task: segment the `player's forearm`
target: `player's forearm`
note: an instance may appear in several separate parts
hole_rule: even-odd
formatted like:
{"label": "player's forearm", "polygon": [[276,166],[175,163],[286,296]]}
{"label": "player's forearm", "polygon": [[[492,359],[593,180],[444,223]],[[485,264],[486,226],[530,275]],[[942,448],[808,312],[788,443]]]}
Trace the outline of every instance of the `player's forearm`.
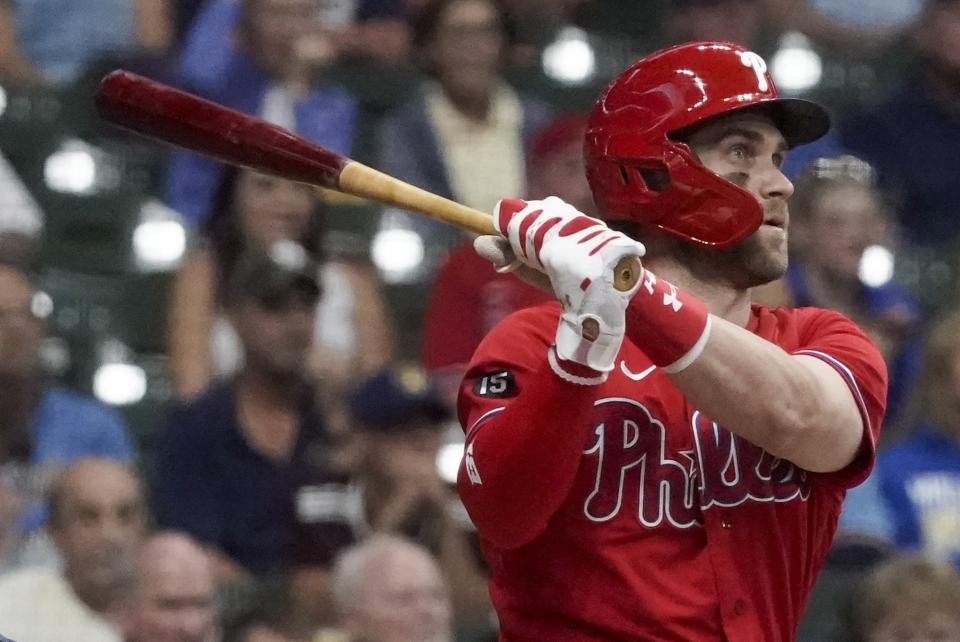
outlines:
{"label": "player's forearm", "polygon": [[467,450],[458,480],[460,495],[473,521],[484,538],[503,548],[514,548],[527,543],[539,535],[564,500],[574,481],[584,445],[592,428],[589,415],[593,400],[583,386],[561,381],[544,362],[541,372],[501,412],[468,427]]}
{"label": "player's forearm", "polygon": [[828,472],[842,468],[853,459],[862,437],[862,420],[851,394],[840,376],[828,365],[812,357],[791,355],[779,347],[723,319],[713,317],[711,335],[703,352],[688,368],[670,377],[691,403],[722,426],[773,454],[813,472]]}

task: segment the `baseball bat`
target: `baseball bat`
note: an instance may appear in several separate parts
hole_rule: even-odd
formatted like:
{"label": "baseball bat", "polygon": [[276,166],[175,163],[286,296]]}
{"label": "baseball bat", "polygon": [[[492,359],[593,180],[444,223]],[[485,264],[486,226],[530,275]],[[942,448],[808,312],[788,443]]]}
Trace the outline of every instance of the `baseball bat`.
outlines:
{"label": "baseball bat", "polygon": [[[421,189],[313,143],[279,126],[128,71],[116,70],[103,78],[96,93],[96,106],[101,118],[158,141],[179,146],[226,163],[249,168],[262,173],[333,190],[405,209],[480,234],[497,234],[490,215]],[[625,257],[615,268],[615,283],[618,289],[629,290],[640,276],[640,263],[635,257]]]}

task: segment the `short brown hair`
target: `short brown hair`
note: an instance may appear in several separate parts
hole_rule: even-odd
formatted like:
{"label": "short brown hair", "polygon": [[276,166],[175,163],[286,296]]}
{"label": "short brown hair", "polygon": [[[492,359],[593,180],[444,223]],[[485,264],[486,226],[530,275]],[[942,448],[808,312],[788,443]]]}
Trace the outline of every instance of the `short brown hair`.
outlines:
{"label": "short brown hair", "polygon": [[960,575],[948,564],[935,562],[918,553],[897,557],[877,567],[866,577],[853,606],[853,624],[861,639],[868,639],[879,623],[892,617],[906,617],[914,621],[919,621],[930,615],[942,613],[952,615],[960,613]]}

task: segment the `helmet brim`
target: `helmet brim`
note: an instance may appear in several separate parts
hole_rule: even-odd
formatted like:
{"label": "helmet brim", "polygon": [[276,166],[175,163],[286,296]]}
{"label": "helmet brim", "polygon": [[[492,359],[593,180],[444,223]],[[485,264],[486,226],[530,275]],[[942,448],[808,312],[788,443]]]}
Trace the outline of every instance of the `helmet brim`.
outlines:
{"label": "helmet brim", "polygon": [[830,130],[831,120],[827,111],[818,104],[804,99],[792,98],[773,98],[754,102],[713,115],[682,129],[670,132],[669,137],[674,140],[685,141],[695,132],[717,121],[739,113],[750,112],[763,114],[771,119],[784,138],[789,148],[815,141],[825,135]]}
{"label": "helmet brim", "polygon": [[830,130],[831,122],[829,114],[823,107],[816,103],[808,100],[796,98],[777,98],[752,105],[768,112],[781,132],[790,148],[812,142],[824,136]]}

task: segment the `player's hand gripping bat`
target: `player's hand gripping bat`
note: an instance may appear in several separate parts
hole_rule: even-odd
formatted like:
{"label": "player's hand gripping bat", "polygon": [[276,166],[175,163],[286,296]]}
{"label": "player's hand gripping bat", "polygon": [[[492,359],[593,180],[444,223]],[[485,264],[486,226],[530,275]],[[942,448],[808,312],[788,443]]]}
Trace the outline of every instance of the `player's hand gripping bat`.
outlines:
{"label": "player's hand gripping bat", "polygon": [[[490,215],[418,188],[310,142],[283,128],[130,72],[119,70],[111,73],[102,80],[96,95],[97,110],[102,118],[152,139],[179,146],[226,163],[250,168],[262,173],[329,189],[395,206],[439,220],[479,234],[496,234]],[[615,268],[615,286],[622,291],[631,289],[642,272],[637,257],[624,257]]]}

